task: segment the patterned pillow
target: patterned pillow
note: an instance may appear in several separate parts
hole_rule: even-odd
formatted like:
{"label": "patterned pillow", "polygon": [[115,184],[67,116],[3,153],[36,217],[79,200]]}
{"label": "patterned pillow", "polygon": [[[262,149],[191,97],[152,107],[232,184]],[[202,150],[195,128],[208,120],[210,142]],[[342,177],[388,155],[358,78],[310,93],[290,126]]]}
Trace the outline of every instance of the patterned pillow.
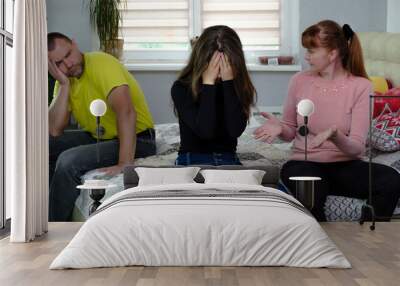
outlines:
{"label": "patterned pillow", "polygon": [[375,95],[386,96],[398,96],[398,99],[397,97],[393,98],[386,98],[382,97],[374,99],[373,114],[373,118],[375,118],[381,114],[386,106],[388,106],[392,111],[396,111],[400,109],[400,87],[396,87],[398,88],[393,88],[384,93],[382,93],[375,91]]}
{"label": "patterned pillow", "polygon": [[396,112],[391,112],[391,111],[388,105],[386,105],[385,108],[379,116],[373,120],[372,127],[372,140],[371,145],[375,148],[382,151],[389,152],[396,151],[400,150],[400,109]]}
{"label": "patterned pillow", "polygon": [[324,211],[327,221],[358,221],[361,217],[362,206],[364,205],[365,201],[360,199],[346,197],[340,196],[327,196],[326,203],[325,201]]}

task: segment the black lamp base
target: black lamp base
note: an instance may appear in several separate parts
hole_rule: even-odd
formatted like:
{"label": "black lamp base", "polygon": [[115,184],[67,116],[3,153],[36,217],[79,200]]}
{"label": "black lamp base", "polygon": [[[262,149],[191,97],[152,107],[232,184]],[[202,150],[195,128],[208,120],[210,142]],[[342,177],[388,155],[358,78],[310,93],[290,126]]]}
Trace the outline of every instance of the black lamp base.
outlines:
{"label": "black lamp base", "polygon": [[89,215],[90,215],[97,210],[97,209],[101,204],[100,200],[104,197],[105,193],[105,189],[92,189],[89,191],[89,195],[92,200],[93,198],[93,202],[89,208]]}

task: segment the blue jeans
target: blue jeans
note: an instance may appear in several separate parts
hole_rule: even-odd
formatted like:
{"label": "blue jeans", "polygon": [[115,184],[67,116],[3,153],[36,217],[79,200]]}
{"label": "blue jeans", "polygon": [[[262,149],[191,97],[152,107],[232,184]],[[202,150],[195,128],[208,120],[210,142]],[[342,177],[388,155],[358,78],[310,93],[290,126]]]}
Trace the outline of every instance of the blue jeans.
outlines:
{"label": "blue jeans", "polygon": [[[118,163],[119,155],[119,139],[105,140],[99,142],[99,149],[100,159],[98,163],[97,158],[97,149],[96,144],[97,140],[88,133],[80,130],[66,131],[63,135],[55,137],[49,136],[49,181],[50,186],[49,195],[49,221],[68,221],[71,216],[75,201],[80,193],[75,187],[81,184],[80,177],[87,172],[94,169],[115,165]],[[135,158],[140,158],[156,154],[155,134],[153,129],[149,129],[141,133],[137,134]]]}
{"label": "blue jeans", "polygon": [[237,156],[236,153],[226,152],[219,153],[215,152],[211,153],[200,153],[188,152],[186,153],[179,154],[175,162],[175,165],[212,165],[216,166],[221,165],[242,165]]}

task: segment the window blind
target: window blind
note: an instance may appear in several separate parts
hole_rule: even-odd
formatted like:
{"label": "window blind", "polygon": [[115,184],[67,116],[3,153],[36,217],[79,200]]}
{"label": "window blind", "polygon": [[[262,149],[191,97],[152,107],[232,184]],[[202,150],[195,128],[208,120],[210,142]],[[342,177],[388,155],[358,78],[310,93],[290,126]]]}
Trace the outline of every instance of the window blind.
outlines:
{"label": "window blind", "polygon": [[122,17],[122,23],[119,35],[124,39],[124,53],[126,61],[150,62],[152,61],[181,62],[186,60],[190,53],[190,38],[199,35],[205,28],[215,25],[226,25],[231,27],[239,34],[247,57],[253,59],[261,55],[292,55],[298,53],[298,0],[125,0],[126,4],[121,7]]}
{"label": "window blind", "polygon": [[124,40],[124,51],[169,50],[174,51],[187,50],[189,45],[189,20],[190,16],[189,9],[189,0],[127,0],[126,4],[121,8],[122,16],[122,23],[120,31],[120,35]]}
{"label": "window blind", "polygon": [[280,46],[281,42],[280,36],[281,32],[280,18],[281,12],[281,0],[202,0],[202,13],[201,17],[202,23],[202,29],[215,25],[226,25],[234,29],[239,35],[245,50],[278,50]]}

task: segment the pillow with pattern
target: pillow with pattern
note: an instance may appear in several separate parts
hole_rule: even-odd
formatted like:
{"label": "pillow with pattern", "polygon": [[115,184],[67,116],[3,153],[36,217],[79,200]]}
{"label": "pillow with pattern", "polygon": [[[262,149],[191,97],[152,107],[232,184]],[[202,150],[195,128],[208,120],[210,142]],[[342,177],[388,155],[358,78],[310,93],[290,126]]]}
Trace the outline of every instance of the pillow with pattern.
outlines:
{"label": "pillow with pattern", "polygon": [[392,112],[389,106],[387,104],[384,109],[379,116],[374,119],[372,124],[371,145],[375,148],[381,151],[390,152],[396,151],[400,150],[400,109],[396,112]]}
{"label": "pillow with pattern", "polygon": [[[391,89],[384,93],[382,93],[375,91],[375,95],[383,96],[384,97],[374,98],[373,114],[374,119],[375,118],[380,115],[383,111],[386,105],[390,108],[391,111],[396,111],[400,109],[400,87],[396,87]],[[390,98],[387,96],[397,96],[395,97],[390,97]],[[389,98],[384,98],[387,97]]]}
{"label": "pillow with pattern", "polygon": [[354,198],[339,196],[327,196],[324,208],[324,211],[327,221],[356,221],[360,219],[362,211],[362,207],[365,203],[365,200]]}

